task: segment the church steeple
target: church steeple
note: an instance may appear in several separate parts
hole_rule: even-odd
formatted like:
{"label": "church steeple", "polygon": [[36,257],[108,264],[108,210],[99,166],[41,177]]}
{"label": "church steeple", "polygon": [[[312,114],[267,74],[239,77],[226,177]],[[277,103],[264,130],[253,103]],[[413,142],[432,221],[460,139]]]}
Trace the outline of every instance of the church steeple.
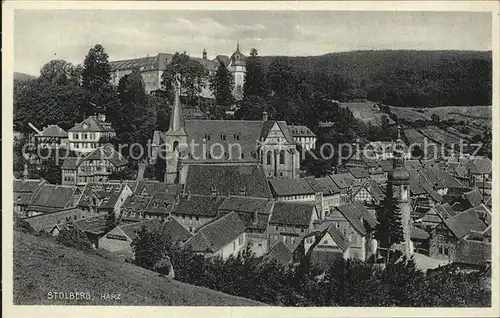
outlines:
{"label": "church steeple", "polygon": [[169,128],[166,134],[172,136],[186,136],[185,127],[185,123],[183,117],[183,113],[181,104],[180,99],[180,89],[181,91],[180,82],[180,74],[176,74],[174,89],[175,91],[175,97],[171,115]]}

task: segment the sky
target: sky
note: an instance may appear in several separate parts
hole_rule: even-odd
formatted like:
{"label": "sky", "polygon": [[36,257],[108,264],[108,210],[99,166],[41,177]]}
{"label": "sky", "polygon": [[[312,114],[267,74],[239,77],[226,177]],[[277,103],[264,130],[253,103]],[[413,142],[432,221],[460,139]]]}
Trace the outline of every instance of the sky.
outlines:
{"label": "sky", "polygon": [[52,59],[63,59],[76,65],[82,63],[89,49],[97,43],[103,45],[111,61],[156,55],[161,52],[165,53],[186,52],[190,55],[200,57],[204,48],[211,59],[220,54],[231,55],[239,41],[241,51],[246,55],[253,46],[263,55],[309,56],[337,52],[360,50],[405,49],[432,50],[492,50],[491,13],[471,12],[345,11],[244,11],[102,10],[16,10],[14,14],[14,71],[38,76],[40,68]]}

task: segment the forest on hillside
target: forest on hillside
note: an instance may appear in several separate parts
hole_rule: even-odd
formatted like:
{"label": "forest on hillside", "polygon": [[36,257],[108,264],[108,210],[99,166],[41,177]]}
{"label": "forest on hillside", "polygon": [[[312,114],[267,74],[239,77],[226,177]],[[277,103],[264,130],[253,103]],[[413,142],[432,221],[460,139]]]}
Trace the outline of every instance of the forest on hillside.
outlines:
{"label": "forest on hillside", "polygon": [[[318,89],[329,98],[341,101],[350,101],[358,99],[363,99],[395,106],[408,107],[469,106],[492,105],[492,56],[491,51],[486,52],[472,51],[413,51],[395,50],[393,51],[361,51],[334,53],[318,56],[296,57],[284,57],[303,77],[307,78]],[[276,57],[272,56],[261,57],[263,68],[267,69]]]}

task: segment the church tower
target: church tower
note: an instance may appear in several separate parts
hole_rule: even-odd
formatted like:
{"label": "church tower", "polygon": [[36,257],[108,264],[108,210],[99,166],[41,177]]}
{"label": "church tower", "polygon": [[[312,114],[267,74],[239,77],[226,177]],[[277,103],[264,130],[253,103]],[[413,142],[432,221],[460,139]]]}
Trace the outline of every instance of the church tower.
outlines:
{"label": "church tower", "polygon": [[402,242],[404,246],[404,254],[408,259],[413,253],[413,248],[411,240],[411,207],[409,198],[410,196],[410,175],[404,168],[405,147],[400,137],[400,128],[398,125],[398,137],[394,145],[393,170],[388,173],[388,186],[393,190],[389,192],[398,194],[398,203],[401,213],[401,218],[404,242]]}
{"label": "church tower", "polygon": [[187,135],[185,131],[185,125],[182,108],[180,100],[180,92],[181,88],[180,83],[179,74],[177,74],[174,87],[175,91],[175,99],[171,114],[169,128],[165,135],[166,161],[165,182],[169,184],[177,183],[179,178],[179,173],[181,161],[181,156],[183,148],[187,147]]}
{"label": "church tower", "polygon": [[237,43],[237,47],[235,52],[231,56],[228,68],[233,75],[234,81],[234,88],[233,95],[237,100],[241,100],[243,97],[243,88],[246,71],[246,57],[240,52],[239,43]]}

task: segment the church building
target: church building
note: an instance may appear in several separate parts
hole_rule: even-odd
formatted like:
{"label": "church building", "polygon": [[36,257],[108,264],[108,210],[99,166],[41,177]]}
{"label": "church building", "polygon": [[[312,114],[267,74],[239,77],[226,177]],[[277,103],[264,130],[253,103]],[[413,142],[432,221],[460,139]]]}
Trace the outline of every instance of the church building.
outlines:
{"label": "church building", "polygon": [[403,248],[403,254],[408,258],[410,258],[414,251],[411,239],[411,230],[412,228],[410,194],[410,175],[404,167],[405,147],[400,136],[400,127],[398,127],[398,138],[394,147],[393,164],[393,170],[388,173],[387,190],[387,195],[397,195],[399,209],[400,209],[403,234],[403,240],[402,244]]}
{"label": "church building", "polygon": [[184,184],[186,176],[187,166],[192,165],[262,165],[267,178],[298,178],[300,167],[300,155],[295,141],[286,122],[282,121],[269,120],[267,115],[264,111],[262,120],[184,120],[180,98],[180,84],[178,80],[175,91],[175,98],[169,126],[167,131],[154,131],[152,156],[153,160],[166,160],[165,182]]}

